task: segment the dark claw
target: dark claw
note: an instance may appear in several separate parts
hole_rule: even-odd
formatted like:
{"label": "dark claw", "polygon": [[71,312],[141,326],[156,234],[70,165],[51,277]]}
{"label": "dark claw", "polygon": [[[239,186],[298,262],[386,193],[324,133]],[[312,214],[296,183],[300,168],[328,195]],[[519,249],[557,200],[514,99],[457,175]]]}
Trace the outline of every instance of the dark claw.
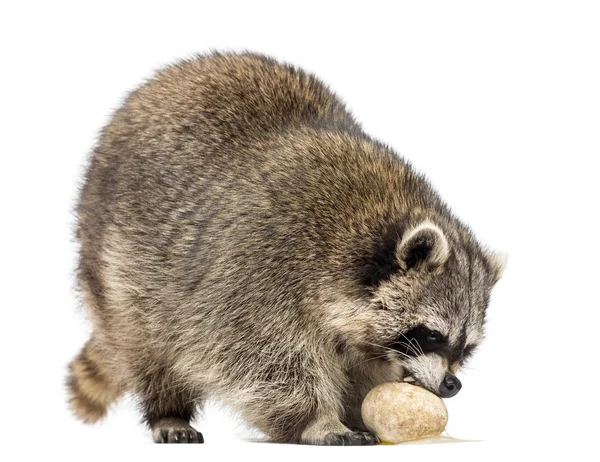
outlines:
{"label": "dark claw", "polygon": [[161,430],[160,433],[160,437],[159,441],[156,442],[160,443],[167,443],[168,441],[168,430]]}
{"label": "dark claw", "polygon": [[168,443],[179,443],[179,432],[176,430],[170,430],[169,432]]}
{"label": "dark claw", "polygon": [[188,433],[188,442],[191,443],[204,443],[203,435],[201,433],[194,430],[189,430]]}
{"label": "dark claw", "polygon": [[362,446],[375,445],[380,441],[378,437],[369,432],[349,432],[342,434],[337,434],[331,433],[326,436],[324,440],[324,445],[349,446]]}
{"label": "dark claw", "polygon": [[179,433],[179,442],[182,443],[187,444],[188,442],[188,432],[185,430],[181,430]]}

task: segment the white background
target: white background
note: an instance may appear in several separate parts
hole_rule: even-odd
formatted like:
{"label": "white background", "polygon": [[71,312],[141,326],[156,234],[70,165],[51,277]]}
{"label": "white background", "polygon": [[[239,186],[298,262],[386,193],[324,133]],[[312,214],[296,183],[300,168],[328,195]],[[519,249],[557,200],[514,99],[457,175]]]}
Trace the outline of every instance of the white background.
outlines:
{"label": "white background", "polygon": [[[0,455],[28,459],[34,452],[97,459],[133,457],[164,459],[164,452],[213,461],[219,452],[236,458],[293,459],[343,457],[354,460],[421,458],[477,459],[501,456],[520,459],[521,451],[552,456],[582,454],[594,439],[598,416],[599,360],[599,215],[598,158],[600,150],[600,13],[594,2],[362,2],[187,2],[3,2],[0,8],[0,71],[1,331]],[[260,51],[302,66],[322,77],[347,103],[367,131],[393,147],[427,175],[459,216],[469,223],[483,242],[510,254],[506,274],[495,290],[489,312],[487,340],[467,371],[459,375],[465,386],[458,396],[448,401],[450,436],[483,442],[365,448],[324,448],[248,443],[248,433],[231,414],[211,405],[197,425],[207,440],[204,446],[168,449],[152,445],[130,401],[117,405],[103,424],[91,427],[74,420],[68,411],[63,386],[66,365],[82,346],[90,330],[73,292],[75,257],[72,210],[85,163],[98,132],[127,92],[165,63],[211,49]]]}

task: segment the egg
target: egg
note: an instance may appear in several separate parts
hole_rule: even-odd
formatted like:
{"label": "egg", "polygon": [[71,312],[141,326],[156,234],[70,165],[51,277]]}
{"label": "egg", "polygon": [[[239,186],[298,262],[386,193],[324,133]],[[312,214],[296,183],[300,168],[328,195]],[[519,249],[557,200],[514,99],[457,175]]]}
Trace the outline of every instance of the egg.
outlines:
{"label": "egg", "polygon": [[447,409],[443,401],[437,396],[421,387],[402,382],[389,382],[377,386],[368,393],[362,404],[361,412],[364,423],[369,430],[378,436],[383,443],[394,444],[437,436],[445,429],[448,419]]}

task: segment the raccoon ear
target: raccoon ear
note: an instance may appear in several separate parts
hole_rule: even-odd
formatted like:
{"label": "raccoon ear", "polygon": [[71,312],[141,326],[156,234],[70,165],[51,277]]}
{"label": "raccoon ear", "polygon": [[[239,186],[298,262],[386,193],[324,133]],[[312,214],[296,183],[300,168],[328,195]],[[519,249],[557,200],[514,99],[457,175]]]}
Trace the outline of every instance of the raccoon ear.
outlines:
{"label": "raccoon ear", "polygon": [[490,266],[492,271],[493,281],[494,285],[502,277],[504,270],[506,266],[508,257],[507,253],[503,252],[496,252],[485,248],[484,253],[485,257]]}
{"label": "raccoon ear", "polygon": [[415,227],[407,231],[397,246],[396,253],[396,257],[401,268],[405,270],[413,268],[425,266],[431,268],[438,267],[444,264],[449,257],[450,251],[448,242],[442,230],[429,220],[425,220]]}

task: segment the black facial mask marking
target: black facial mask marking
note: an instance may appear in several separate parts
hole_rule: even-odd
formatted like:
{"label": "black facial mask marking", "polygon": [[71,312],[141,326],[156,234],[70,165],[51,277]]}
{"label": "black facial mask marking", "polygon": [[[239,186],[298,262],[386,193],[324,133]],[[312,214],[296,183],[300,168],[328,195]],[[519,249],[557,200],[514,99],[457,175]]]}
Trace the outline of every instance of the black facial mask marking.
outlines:
{"label": "black facial mask marking", "polygon": [[419,325],[399,336],[387,346],[401,353],[401,357],[414,357],[422,354],[435,353],[447,359],[450,365],[461,359],[467,352],[463,353],[465,341],[465,334],[460,337],[458,345],[452,347],[448,343],[448,339],[442,336],[440,341],[434,342],[429,341],[432,330],[424,325]]}

